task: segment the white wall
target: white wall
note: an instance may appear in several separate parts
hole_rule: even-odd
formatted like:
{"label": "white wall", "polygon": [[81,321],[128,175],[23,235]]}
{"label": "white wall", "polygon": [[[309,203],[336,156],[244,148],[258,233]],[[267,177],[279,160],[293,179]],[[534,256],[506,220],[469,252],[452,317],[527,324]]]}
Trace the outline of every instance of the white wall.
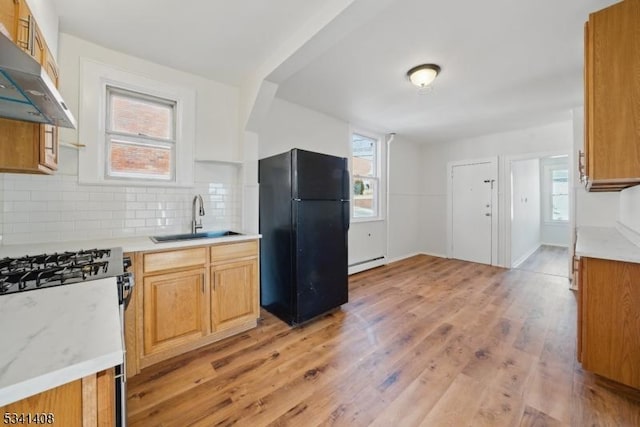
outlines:
{"label": "white wall", "polygon": [[350,157],[350,148],[349,144],[350,136],[348,123],[342,121],[315,111],[275,97],[263,128],[260,132],[259,151],[259,159],[285,152],[293,148],[297,148],[342,157]]}
{"label": "white wall", "polygon": [[421,212],[424,196],[424,187],[422,177],[422,146],[404,139],[398,134],[390,145],[389,150],[389,215],[388,219],[389,229],[389,242],[388,255],[390,260],[399,259],[422,252],[423,242],[421,238],[421,231],[424,226]]}
{"label": "white wall", "polygon": [[[297,148],[343,157],[350,157],[350,127],[348,123],[275,97],[259,136],[259,159]],[[380,256],[386,256],[386,226],[384,221],[352,223],[349,232],[349,265],[354,264],[362,261]]]}
{"label": "white wall", "polygon": [[640,234],[640,186],[637,186],[629,188],[622,191],[620,195],[620,201],[619,222],[636,233]]}
{"label": "white wall", "polygon": [[43,35],[50,50],[56,59],[58,56],[58,33],[59,23],[58,14],[53,0],[27,0],[27,3]]}
{"label": "white wall", "polygon": [[581,107],[573,110],[573,127],[574,149],[575,157],[573,169],[574,173],[575,193],[575,223],[577,227],[582,226],[593,226],[614,227],[618,216],[618,211],[620,196],[620,192],[587,192],[582,184],[578,181],[578,151],[584,151],[584,109]]}
{"label": "white wall", "polygon": [[512,185],[512,203],[511,254],[512,266],[518,266],[540,246],[541,224],[540,173],[540,164],[539,159],[530,159],[528,160],[515,161],[511,163]]}
{"label": "white wall", "polygon": [[[186,87],[196,91],[196,116],[195,155],[198,160],[240,161],[242,152],[238,141],[239,135],[239,92],[237,88],[163,66],[96,45],[65,33],[61,33],[59,62],[60,70],[60,92],[76,118],[80,123],[83,118],[79,115],[80,77],[80,57],[84,57],[136,74],[173,85]],[[60,142],[70,142],[91,143],[86,141],[78,141],[78,130],[60,129]]]}
{"label": "white wall", "polygon": [[[423,150],[422,165],[424,173],[424,192],[421,213],[423,252],[442,255],[446,254],[446,168],[448,162],[491,157],[497,155],[502,157],[527,153],[552,152],[564,149],[570,150],[573,139],[571,120],[528,129],[485,135],[449,143],[426,145]],[[499,204],[502,208],[499,214],[500,237],[498,259],[499,265],[505,265],[506,231],[506,212],[503,189],[505,177],[500,172],[499,187]]]}
{"label": "white wall", "polygon": [[[78,140],[77,130],[60,129],[61,149],[58,174],[50,176],[2,174],[0,193],[4,212],[0,219],[4,244],[145,235],[189,231],[191,218],[191,199],[198,193],[204,195],[206,215],[203,220],[204,229],[240,228],[244,191],[241,185],[243,175],[239,165],[214,162],[199,162],[194,164],[195,184],[193,188],[167,188],[159,187],[82,185],[78,184],[78,151],[63,146],[69,143],[92,143]],[[234,87],[159,65],[96,45],[67,34],[61,34],[59,62],[61,73],[61,91],[77,120],[82,123],[83,117],[78,114],[80,87],[80,57],[86,57],[132,73],[192,89],[196,92],[196,159],[238,162],[243,154],[239,146],[238,109],[238,89]]]}

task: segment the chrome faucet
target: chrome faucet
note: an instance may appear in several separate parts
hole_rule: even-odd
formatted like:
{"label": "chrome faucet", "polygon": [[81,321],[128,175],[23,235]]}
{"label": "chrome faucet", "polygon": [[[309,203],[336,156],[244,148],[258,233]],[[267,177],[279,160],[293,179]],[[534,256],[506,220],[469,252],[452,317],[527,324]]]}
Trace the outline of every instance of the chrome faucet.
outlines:
{"label": "chrome faucet", "polygon": [[204,205],[202,197],[198,194],[199,195],[194,196],[192,204],[192,214],[191,233],[194,234],[196,233],[198,229],[203,229],[202,223],[200,219],[196,220],[196,206],[199,202],[199,206],[198,215],[201,217],[205,215]]}

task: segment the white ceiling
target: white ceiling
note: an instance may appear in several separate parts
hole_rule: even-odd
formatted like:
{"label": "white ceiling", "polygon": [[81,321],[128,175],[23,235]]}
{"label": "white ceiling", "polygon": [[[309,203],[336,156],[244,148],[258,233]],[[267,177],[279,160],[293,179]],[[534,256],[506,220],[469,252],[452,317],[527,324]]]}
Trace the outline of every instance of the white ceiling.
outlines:
{"label": "white ceiling", "polygon": [[[319,54],[310,55],[304,67],[282,81],[277,81],[278,69],[272,74],[279,85],[277,96],[380,133],[395,132],[417,142],[438,142],[569,119],[571,108],[582,104],[583,26],[589,13],[616,2],[612,0],[555,1],[467,0],[394,0],[389,7],[364,23],[356,20],[352,30]],[[117,50],[229,84],[239,85],[306,21],[320,10],[324,2],[315,0],[224,1],[126,0],[54,0],[60,15],[60,30]],[[438,63],[443,68],[431,91],[421,94],[405,77],[406,70],[416,65],[429,62]]]}
{"label": "white ceiling", "polygon": [[71,34],[103,46],[164,65],[206,77],[220,82],[238,86],[272,54],[287,38],[320,9],[322,2],[314,0],[182,0],[53,0],[60,18],[60,31]]}

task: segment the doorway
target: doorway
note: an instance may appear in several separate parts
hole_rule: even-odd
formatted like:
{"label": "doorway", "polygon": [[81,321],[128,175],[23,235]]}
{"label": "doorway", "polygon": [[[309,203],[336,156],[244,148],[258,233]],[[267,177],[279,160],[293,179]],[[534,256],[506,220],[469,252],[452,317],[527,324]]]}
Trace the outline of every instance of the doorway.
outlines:
{"label": "doorway", "polygon": [[497,159],[480,160],[449,163],[449,223],[448,230],[449,242],[448,249],[450,258],[492,265],[497,263]]}
{"label": "doorway", "polygon": [[509,160],[509,170],[510,222],[509,230],[510,256],[509,267],[516,269],[537,273],[569,277],[570,212],[569,193],[570,185],[569,158],[567,154],[554,154],[552,155],[535,155],[524,158],[513,158]]}

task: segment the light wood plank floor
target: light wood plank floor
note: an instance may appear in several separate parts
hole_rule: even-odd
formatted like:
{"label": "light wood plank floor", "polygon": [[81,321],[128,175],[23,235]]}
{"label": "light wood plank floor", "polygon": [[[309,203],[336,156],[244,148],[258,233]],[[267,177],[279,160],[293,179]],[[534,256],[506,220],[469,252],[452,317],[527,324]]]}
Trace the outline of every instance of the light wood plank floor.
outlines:
{"label": "light wood plank floor", "polygon": [[425,256],[418,256],[350,277],[350,301],[342,309],[294,330],[266,312],[258,328],[144,370],[129,381],[129,417],[131,426],[367,426],[640,426],[640,395],[615,391],[608,382],[583,371],[575,359],[576,301],[564,278]]}
{"label": "light wood plank floor", "polygon": [[544,274],[568,277],[569,269],[569,259],[568,248],[558,247],[554,246],[542,245],[530,256],[521,264],[517,268],[518,270],[522,270]]}

